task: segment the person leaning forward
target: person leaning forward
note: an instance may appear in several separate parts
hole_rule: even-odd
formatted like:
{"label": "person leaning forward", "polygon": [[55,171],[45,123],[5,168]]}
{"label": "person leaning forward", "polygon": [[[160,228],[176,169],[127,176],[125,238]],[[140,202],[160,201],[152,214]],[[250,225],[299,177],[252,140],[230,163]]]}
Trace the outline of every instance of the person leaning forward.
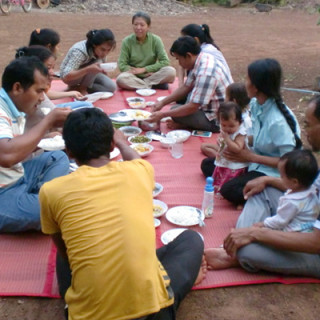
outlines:
{"label": "person leaning forward", "polygon": [[61,126],[72,109],[66,108],[56,108],[25,134],[24,132],[25,116],[33,114],[37,109],[37,105],[43,101],[44,93],[48,86],[48,70],[37,57],[23,57],[12,62],[6,67],[2,76],[2,87],[0,91],[0,216],[0,232],[13,232],[24,231],[33,229],[40,230],[40,207],[38,201],[38,192],[43,183],[59,176],[67,174],[69,170],[69,161],[65,153],[61,151],[45,152],[38,156],[28,159],[48,130],[57,126]]}
{"label": "person leaning forward", "polygon": [[[184,232],[172,242],[156,250],[152,192],[155,184],[153,168],[150,163],[144,160],[130,147],[121,131],[114,131],[111,121],[105,113],[98,109],[89,108],[75,111],[68,116],[63,129],[63,135],[68,155],[75,160],[79,167],[76,171],[66,176],[58,178],[43,185],[40,191],[41,217],[42,231],[51,235],[58,249],[57,275],[61,296],[65,298],[69,311],[69,319],[93,319],[97,320],[118,319],[175,319],[175,313],[181,301],[190,290],[196,281],[201,281],[207,269],[203,261],[203,242],[196,232],[189,230]],[[124,161],[110,161],[110,153],[117,145]]]}

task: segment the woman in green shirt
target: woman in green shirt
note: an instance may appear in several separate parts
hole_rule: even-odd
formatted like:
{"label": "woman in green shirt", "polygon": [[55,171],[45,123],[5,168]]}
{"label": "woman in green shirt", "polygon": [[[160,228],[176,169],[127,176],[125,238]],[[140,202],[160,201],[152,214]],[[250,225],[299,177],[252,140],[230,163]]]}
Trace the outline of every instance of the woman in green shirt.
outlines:
{"label": "woman in green shirt", "polygon": [[121,48],[120,56],[118,60],[118,66],[121,72],[117,79],[117,85],[121,88],[131,90],[146,88],[163,89],[168,89],[168,83],[172,83],[175,79],[176,71],[173,67],[169,66],[170,63],[162,41],[160,37],[149,32],[151,21],[150,16],[143,12],[138,12],[133,16],[132,21],[133,29],[134,33],[128,36],[123,40]]}

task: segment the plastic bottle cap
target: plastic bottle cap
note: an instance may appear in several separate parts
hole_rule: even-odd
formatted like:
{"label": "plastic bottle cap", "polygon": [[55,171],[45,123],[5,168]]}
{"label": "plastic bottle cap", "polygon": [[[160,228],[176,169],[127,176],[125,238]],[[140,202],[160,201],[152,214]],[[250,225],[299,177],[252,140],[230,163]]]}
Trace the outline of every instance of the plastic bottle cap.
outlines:
{"label": "plastic bottle cap", "polygon": [[214,191],[213,182],[213,178],[211,177],[207,177],[206,180],[205,191],[208,192],[212,192]]}

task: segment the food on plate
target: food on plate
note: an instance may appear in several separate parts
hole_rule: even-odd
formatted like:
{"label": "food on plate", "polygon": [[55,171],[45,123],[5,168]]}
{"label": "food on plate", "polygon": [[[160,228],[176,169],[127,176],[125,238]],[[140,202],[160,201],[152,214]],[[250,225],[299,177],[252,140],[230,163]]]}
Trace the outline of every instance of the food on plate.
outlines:
{"label": "food on plate", "polygon": [[153,208],[153,214],[154,216],[158,216],[162,214],[163,210],[163,208],[159,205],[155,205],[154,203]]}
{"label": "food on plate", "polygon": [[133,148],[133,149],[139,153],[144,153],[150,151],[150,148],[147,146],[140,144],[136,144],[138,145],[134,145]]}
{"label": "food on plate", "polygon": [[137,110],[135,113],[135,118],[138,119],[145,119],[149,118],[149,113],[146,113],[140,110]]}

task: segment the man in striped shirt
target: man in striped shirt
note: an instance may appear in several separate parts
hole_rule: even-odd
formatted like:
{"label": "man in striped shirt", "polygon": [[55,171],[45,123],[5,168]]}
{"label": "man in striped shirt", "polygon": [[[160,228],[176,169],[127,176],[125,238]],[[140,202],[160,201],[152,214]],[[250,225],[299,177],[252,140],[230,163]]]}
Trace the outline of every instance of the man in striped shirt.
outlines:
{"label": "man in striped shirt", "polygon": [[25,115],[34,113],[39,103],[44,100],[44,92],[48,86],[48,70],[37,57],[22,57],[10,63],[6,68],[2,77],[2,87],[0,91],[0,209],[0,232],[14,232],[40,228],[40,210],[38,200],[38,192],[43,183],[61,175],[67,174],[69,169],[69,162],[67,157],[62,151],[46,152],[36,157],[26,160],[30,157],[40,141],[48,130],[57,125],[61,125],[71,110],[67,108],[55,108],[47,117],[24,134]]}
{"label": "man in striped shirt", "polygon": [[[216,118],[216,112],[221,102],[224,102],[226,88],[233,80],[222,63],[209,54],[201,52],[200,46],[194,38],[188,36],[184,36],[177,39],[173,44],[170,50],[171,54],[179,61],[180,66],[190,71],[186,81],[184,85],[176,90],[170,95],[155,105],[153,113],[148,122],[156,122],[166,117],[171,117],[172,121],[168,123],[171,128],[185,128],[209,131],[215,132],[219,132],[219,125]],[[172,102],[179,100],[187,96],[186,104],[173,106],[169,111],[159,111],[166,105]]]}

